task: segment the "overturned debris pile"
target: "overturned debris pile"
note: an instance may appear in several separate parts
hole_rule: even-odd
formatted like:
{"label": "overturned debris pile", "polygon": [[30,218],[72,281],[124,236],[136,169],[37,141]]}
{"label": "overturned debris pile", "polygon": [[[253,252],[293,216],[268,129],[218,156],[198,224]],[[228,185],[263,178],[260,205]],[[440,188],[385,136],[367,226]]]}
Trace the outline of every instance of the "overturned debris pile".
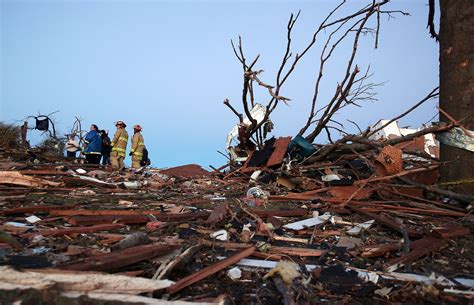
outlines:
{"label": "overturned debris pile", "polygon": [[469,205],[473,202],[472,196],[441,189],[437,183],[439,162],[424,150],[417,137],[409,136],[413,141],[397,138],[314,146],[299,137],[268,140],[262,150],[253,152],[241,166],[236,163],[208,172],[197,165],[183,166],[166,170],[146,169],[134,172],[112,173],[98,166],[87,166],[67,162],[30,164],[1,160],[0,186],[1,212],[0,259],[4,266],[0,273],[2,302],[36,299],[45,304],[78,303],[85,299],[98,302],[112,301],[125,304],[157,304],[197,302],[201,304],[222,303],[228,300],[241,304],[299,303],[332,301],[358,303],[369,297],[374,303],[397,302],[419,303],[425,300],[441,303],[468,303],[472,300],[474,283],[472,276],[472,218]]}

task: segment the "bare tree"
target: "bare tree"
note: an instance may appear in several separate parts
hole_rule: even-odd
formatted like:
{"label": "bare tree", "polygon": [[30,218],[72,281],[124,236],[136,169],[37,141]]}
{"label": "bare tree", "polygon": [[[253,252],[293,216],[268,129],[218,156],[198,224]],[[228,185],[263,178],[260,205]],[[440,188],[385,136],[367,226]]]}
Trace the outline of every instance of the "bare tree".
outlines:
{"label": "bare tree", "polygon": [[[255,141],[260,147],[265,139],[262,127],[267,121],[280,102],[288,103],[291,99],[281,95],[282,87],[292,74],[300,61],[314,46],[323,31],[331,31],[321,51],[319,69],[315,82],[308,118],[298,134],[304,135],[309,131],[306,137],[312,143],[321,131],[328,129],[328,123],[332,121],[333,115],[340,109],[349,105],[358,105],[359,102],[376,99],[373,90],[378,84],[367,82],[370,75],[368,67],[364,74],[360,76],[360,68],[354,63],[361,35],[371,33],[376,36],[375,46],[377,47],[380,21],[380,14],[405,13],[400,11],[384,11],[380,8],[390,1],[384,0],[379,2],[374,1],[355,12],[340,18],[334,18],[335,15],[347,1],[342,2],[333,9],[319,25],[313,33],[310,40],[302,50],[293,56],[292,45],[292,31],[301,13],[291,14],[287,26],[287,41],[285,50],[275,78],[275,85],[270,85],[260,79],[263,71],[255,68],[260,55],[256,56],[250,63],[246,59],[242,43],[242,39],[239,35],[237,46],[231,40],[231,44],[235,55],[242,65],[243,71],[243,86],[241,103],[245,114],[252,124],[246,128],[249,138],[256,135]],[[349,38],[353,36],[352,52],[349,57],[343,77],[336,87],[335,93],[329,102],[317,109],[319,92],[325,66],[337,47],[345,40]],[[254,105],[254,90],[258,87],[268,90],[269,99],[265,107],[266,111],[264,119],[259,122],[251,115],[250,110]],[[373,15],[377,16],[376,28],[367,28],[367,23]],[[227,98],[224,102],[237,116],[243,117],[230,102]]]}

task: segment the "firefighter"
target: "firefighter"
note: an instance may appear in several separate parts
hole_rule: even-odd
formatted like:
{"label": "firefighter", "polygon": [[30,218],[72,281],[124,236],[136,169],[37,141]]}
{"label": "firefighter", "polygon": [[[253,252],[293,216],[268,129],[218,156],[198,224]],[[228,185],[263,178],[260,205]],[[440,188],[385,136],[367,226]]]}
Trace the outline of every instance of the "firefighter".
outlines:
{"label": "firefighter", "polygon": [[132,140],[132,146],[129,154],[132,158],[132,168],[141,168],[140,163],[142,159],[143,156],[144,142],[143,136],[141,134],[142,127],[140,125],[136,125],[132,128],[134,128],[134,134]]}
{"label": "firefighter", "polygon": [[112,147],[110,155],[112,167],[113,169],[120,170],[124,169],[124,159],[126,155],[126,150],[128,139],[128,134],[126,130],[125,131],[126,125],[123,121],[117,121],[115,126],[117,127],[114,137],[111,143],[111,147]]}

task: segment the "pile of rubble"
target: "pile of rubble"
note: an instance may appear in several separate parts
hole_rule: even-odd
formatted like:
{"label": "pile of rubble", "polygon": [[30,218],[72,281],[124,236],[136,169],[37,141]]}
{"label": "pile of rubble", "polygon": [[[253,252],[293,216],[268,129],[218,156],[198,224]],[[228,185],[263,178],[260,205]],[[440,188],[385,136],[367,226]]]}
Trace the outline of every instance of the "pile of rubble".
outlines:
{"label": "pile of rubble", "polygon": [[264,148],[253,152],[245,158],[209,172],[197,165],[189,165],[163,170],[143,168],[139,171],[111,172],[101,167],[63,161],[52,163],[39,162],[31,163],[12,161],[8,151],[0,152],[0,287],[0,304],[20,300],[26,304],[214,304],[218,303],[255,304],[316,304],[329,302],[362,303],[369,297],[372,303],[471,303],[474,293],[473,267],[470,205],[473,201],[472,195],[455,193],[437,186],[439,163],[436,158],[436,148],[422,136],[400,141],[386,135],[377,135],[363,143],[367,149],[348,149],[336,143],[317,147],[300,138],[283,137],[267,141]]}

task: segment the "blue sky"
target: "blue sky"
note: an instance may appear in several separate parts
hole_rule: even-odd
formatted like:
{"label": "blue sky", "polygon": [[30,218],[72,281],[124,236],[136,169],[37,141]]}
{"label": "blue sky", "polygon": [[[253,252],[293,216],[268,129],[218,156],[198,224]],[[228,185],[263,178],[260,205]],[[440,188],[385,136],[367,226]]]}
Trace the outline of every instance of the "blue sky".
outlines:
{"label": "blue sky", "polygon": [[[226,162],[216,151],[224,151],[226,134],[236,122],[236,117],[221,102],[227,97],[239,110],[242,85],[242,70],[230,47],[230,40],[242,36],[244,49],[248,58],[261,54],[257,68],[266,71],[260,76],[263,81],[273,85],[286,42],[286,25],[290,14],[301,9],[301,15],[294,29],[294,47],[297,53],[310,39],[313,31],[338,1],[135,1],[44,0],[0,0],[1,42],[0,53],[0,121],[14,123],[29,115],[44,114],[59,110],[54,116],[58,129],[64,132],[72,125],[75,116],[82,118],[85,126],[95,123],[102,129],[114,130],[113,121],[124,120],[130,127],[137,123],[143,126],[143,133],[154,166],[163,167],[192,163],[219,166]],[[404,111],[438,85],[438,46],[426,30],[427,0],[410,1],[391,2],[385,9],[408,11],[412,16],[399,16],[395,19],[382,18],[378,50],[374,50],[374,38],[369,34],[361,40],[356,63],[364,69],[370,64],[374,74],[372,82],[387,82],[377,89],[379,102],[365,104],[363,108],[346,108],[336,118],[354,132],[354,127],[345,120],[354,120],[363,128],[381,118],[390,118]],[[300,63],[280,94],[291,98],[290,106],[280,105],[271,117],[275,125],[273,134],[277,136],[296,135],[308,115],[316,74],[321,44],[319,43]],[[326,79],[321,88],[322,102],[329,98],[342,74],[351,46],[345,43],[336,53],[326,69]],[[401,121],[401,125],[417,126],[430,120],[436,113],[436,101],[432,101]],[[371,1],[349,0],[340,14],[354,11]],[[257,94],[257,102],[266,103],[268,95],[263,90]],[[33,132],[33,142],[37,141],[39,132]],[[317,142],[327,142],[323,135]],[[322,43],[328,33],[320,36]]]}

